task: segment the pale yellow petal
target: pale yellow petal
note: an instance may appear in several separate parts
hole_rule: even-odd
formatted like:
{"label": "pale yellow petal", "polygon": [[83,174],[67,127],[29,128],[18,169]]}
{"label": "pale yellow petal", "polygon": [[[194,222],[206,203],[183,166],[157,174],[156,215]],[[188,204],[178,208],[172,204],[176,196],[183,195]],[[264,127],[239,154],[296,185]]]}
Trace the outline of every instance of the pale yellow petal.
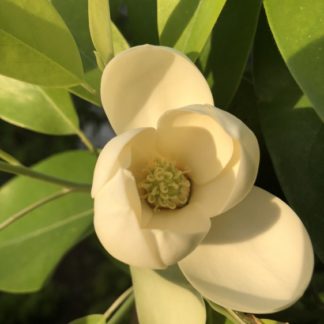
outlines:
{"label": "pale yellow petal", "polygon": [[[194,250],[207,233],[210,227],[210,220],[206,217],[202,218],[198,218],[199,212],[199,208],[194,205],[186,212],[188,225],[184,227],[185,214],[181,213],[177,216],[178,209],[163,215],[157,212],[155,216],[152,209],[144,202],[140,200],[136,185],[135,179],[129,170],[119,169],[115,174],[100,190],[95,197],[95,203],[94,222],[96,234],[104,247],[112,256],[121,261],[134,266],[156,269],[162,268],[174,264]],[[161,216],[168,218],[165,222],[161,222]]]}
{"label": "pale yellow petal", "polygon": [[106,113],[111,124],[115,131],[119,133],[129,129],[141,127],[156,127],[158,119],[165,111],[196,103],[199,104],[213,104],[212,96],[207,82],[201,73],[191,61],[183,55],[172,49],[159,46],[143,45],[134,47],[121,53],[111,60],[103,72],[101,84],[101,100]]}
{"label": "pale yellow petal", "polygon": [[[174,210],[165,210],[155,211],[151,217],[146,216],[147,223],[146,223],[145,228],[150,230],[154,234],[161,258],[165,264],[170,265],[175,263],[182,259],[197,247],[197,246],[207,234],[210,228],[210,220],[203,212],[203,210],[199,204],[190,204],[182,208]],[[149,208],[145,203],[142,204],[143,210]]]}
{"label": "pale yellow petal", "polygon": [[131,267],[131,272],[134,290],[136,309],[139,321],[142,324],[206,324],[206,310],[204,302],[202,298],[196,290],[190,286],[181,273],[177,266],[173,266],[161,271],[154,271],[147,269]]}
{"label": "pale yellow petal", "polygon": [[116,173],[103,187],[95,196],[94,213],[94,223],[95,231],[102,245],[112,256],[121,261],[136,266],[154,268],[164,268],[165,266],[159,256],[154,237],[149,231],[142,231],[138,217],[141,212],[141,205],[134,179],[129,171],[120,169]]}
{"label": "pale yellow petal", "polygon": [[195,106],[185,108],[198,113],[205,114],[217,120],[231,137],[233,140],[233,154],[230,161],[219,175],[211,181],[205,184],[195,184],[191,199],[192,202],[199,202],[204,206],[205,212],[212,217],[224,212],[239,203],[249,192],[253,186],[257,175],[259,160],[259,148],[257,140],[254,134],[245,124],[233,115],[220,109],[214,107],[208,106],[195,105]]}
{"label": "pale yellow petal", "polygon": [[128,168],[137,169],[155,156],[155,130],[152,128],[144,128],[140,129],[134,129],[117,136],[108,142],[102,150],[97,161],[94,172],[91,194],[93,198],[96,194],[103,186],[116,172],[120,168]]}
{"label": "pale yellow petal", "polygon": [[204,113],[192,111],[190,106],[185,108],[166,112],[160,119],[158,123],[157,137],[158,149],[161,154],[175,161],[189,171],[189,175],[193,182],[199,184],[205,183],[215,178],[226,166],[232,157],[233,151],[233,141],[231,137],[222,126],[217,119]]}
{"label": "pale yellow petal", "polygon": [[269,313],[278,311],[289,306],[301,297],[310,281],[313,268],[313,251],[309,237],[302,223],[290,207],[278,198],[260,188],[254,187],[248,196],[238,205],[224,214],[212,219],[212,227],[209,233],[196,250],[179,263],[181,269],[193,286],[206,298],[224,307],[240,311],[252,313]]}

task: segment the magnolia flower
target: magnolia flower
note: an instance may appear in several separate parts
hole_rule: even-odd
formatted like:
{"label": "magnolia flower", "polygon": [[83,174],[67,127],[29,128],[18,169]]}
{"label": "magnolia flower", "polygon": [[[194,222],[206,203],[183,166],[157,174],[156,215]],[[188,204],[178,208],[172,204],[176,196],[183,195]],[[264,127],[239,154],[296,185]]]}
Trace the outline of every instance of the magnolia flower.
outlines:
{"label": "magnolia flower", "polygon": [[132,48],[116,56],[106,67],[102,75],[101,94],[103,106],[111,124],[118,135],[107,144],[101,152],[95,168],[92,192],[95,203],[94,225],[97,236],[106,250],[117,259],[132,266],[161,269],[177,263],[186,278],[204,297],[222,306],[241,311],[256,313],[274,312],[291,305],[302,295],[310,280],[313,267],[313,251],[307,232],[293,210],[277,197],[253,185],[256,177],[259,161],[259,150],[256,138],[246,125],[234,116],[213,106],[213,99],[206,80],[192,62],[182,54],[172,49],[146,45]]}

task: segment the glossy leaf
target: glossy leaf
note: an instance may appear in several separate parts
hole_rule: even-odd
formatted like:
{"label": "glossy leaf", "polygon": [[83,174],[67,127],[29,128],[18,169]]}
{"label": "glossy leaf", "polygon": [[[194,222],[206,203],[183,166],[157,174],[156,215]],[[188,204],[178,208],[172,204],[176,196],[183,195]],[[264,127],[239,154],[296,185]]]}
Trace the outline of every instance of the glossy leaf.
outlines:
{"label": "glossy leaf", "polygon": [[198,57],[204,46],[222,10],[226,0],[158,0],[158,28],[160,40],[160,44],[167,46],[174,47],[188,55],[193,61]]}
{"label": "glossy leaf", "polygon": [[[102,72],[97,68],[93,68],[95,69],[90,70],[85,73],[85,79],[88,84],[94,89],[94,93],[87,91],[84,87],[78,86],[73,87],[69,89],[70,92],[94,104],[94,105],[101,106],[100,95],[100,83]],[[125,50],[129,47],[128,43],[116,26],[112,22],[112,32],[114,51],[115,55]]]}
{"label": "glossy leaf", "polygon": [[[162,271],[155,271],[147,269],[136,268],[132,267],[131,272],[135,296],[135,303],[140,324],[179,324],[183,323],[188,324],[204,324],[206,320],[206,312],[204,302],[202,298],[187,282],[180,271],[177,266],[174,266]],[[152,298],[152,292],[154,292],[154,298]]]}
{"label": "glossy leaf", "polygon": [[261,5],[261,0],[248,0],[244,1],[228,0],[227,1],[202,52],[199,58],[199,62],[205,75],[211,86],[216,106],[222,108],[227,108],[231,101],[240,83],[248,58],[254,38]]}
{"label": "glossy leaf", "polygon": [[323,166],[324,160],[324,125],[306,99],[287,69],[273,41],[272,36],[264,22],[260,27],[257,34],[254,57],[255,66],[254,67],[257,93],[259,98],[259,113],[263,134],[276,172],[281,186],[288,201],[302,219],[310,233],[315,251],[324,263],[324,238],[322,229],[324,225],[323,212],[324,208],[322,194],[324,190],[323,186],[324,172]]}
{"label": "glossy leaf", "polygon": [[276,0],[265,0],[264,3],[268,20],[274,37],[282,55],[290,71],[297,82],[313,104],[315,110],[324,122],[324,94],[323,90],[324,74],[324,2],[320,0],[304,1],[306,0],[288,0],[284,1]]}
{"label": "glossy leaf", "polygon": [[57,135],[74,134],[78,128],[78,117],[75,111],[73,104],[69,95],[65,90],[45,88],[9,78],[0,75],[0,118],[12,124],[32,130],[47,134]]}
{"label": "glossy leaf", "polygon": [[88,84],[93,88],[94,92],[90,92],[83,87],[81,86],[77,86],[69,88],[69,92],[70,92],[87,101],[92,103],[97,106],[101,106],[100,96],[100,92],[99,88],[100,88],[101,71],[97,68],[95,68],[95,69],[87,71],[85,74],[85,79]]}
{"label": "glossy leaf", "polygon": [[59,13],[64,20],[75,40],[79,50],[85,72],[92,70],[96,67],[96,62],[95,57],[93,52],[94,48],[91,38],[89,30],[88,9],[88,0],[52,0],[53,5]]}
{"label": "glossy leaf", "polygon": [[[89,29],[88,8],[88,0],[52,0],[53,4],[60,14],[71,31],[75,39],[79,49],[85,71],[85,81],[93,88],[94,92],[91,92],[80,85],[70,88],[69,91],[85,100],[90,102],[97,106],[101,106],[99,92],[101,72],[97,67],[94,51],[94,47],[91,38]],[[115,25],[111,22],[113,45],[115,54],[116,54],[128,48],[128,44],[126,40]],[[77,6],[78,10],[74,10]]]}
{"label": "glossy leaf", "polygon": [[157,5],[156,0],[114,0],[110,2],[111,17],[113,21],[118,22],[118,25],[123,33],[133,46],[147,43],[155,45],[159,44],[157,25]]}
{"label": "glossy leaf", "polygon": [[98,66],[102,70],[109,60],[113,57],[114,53],[113,46],[112,33],[110,20],[110,16],[109,1],[105,0],[88,0],[88,5],[89,23],[90,33],[95,49],[95,54]]}
{"label": "glossy leaf", "polygon": [[76,44],[70,32],[61,18],[48,0],[0,0],[0,73],[4,75],[24,81],[45,86],[66,86],[80,83],[83,76],[83,72],[81,60]]}
{"label": "glossy leaf", "polygon": [[94,315],[89,315],[69,322],[69,324],[104,324],[106,323],[105,318],[103,315],[99,314],[92,314]]}
{"label": "glossy leaf", "polygon": [[[1,231],[0,240],[0,290],[11,292],[29,292],[39,290],[66,252],[92,230],[92,201],[89,193],[82,193],[72,192],[32,211],[18,221]],[[14,214],[42,199],[61,190],[59,186],[20,176],[2,186],[0,193],[0,222],[4,221]],[[93,169],[95,162],[95,156],[83,151],[72,151],[53,156],[39,163],[32,168],[37,171],[63,178],[70,181],[91,183]]]}
{"label": "glossy leaf", "polygon": [[114,53],[115,55],[129,48],[129,45],[127,41],[119,30],[113,22],[112,25],[112,37],[113,41]]}

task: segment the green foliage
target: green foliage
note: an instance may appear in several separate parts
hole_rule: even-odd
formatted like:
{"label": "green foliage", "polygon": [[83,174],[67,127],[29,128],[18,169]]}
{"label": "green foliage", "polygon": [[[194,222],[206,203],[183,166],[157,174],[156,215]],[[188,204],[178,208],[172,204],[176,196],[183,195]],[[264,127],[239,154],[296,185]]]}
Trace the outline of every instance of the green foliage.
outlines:
{"label": "green foliage", "polygon": [[103,71],[104,67],[113,56],[114,54],[110,17],[109,2],[106,0],[88,0],[88,5],[89,23],[90,33],[95,49],[95,54],[97,62],[98,67]]}
{"label": "green foliage", "polygon": [[159,40],[157,26],[157,5],[156,0],[111,0],[110,3],[111,15],[112,19],[118,26],[129,42],[133,46],[146,43],[153,44],[158,44]]}
{"label": "green foliage", "polygon": [[[324,1],[264,0],[265,14],[260,14],[261,0],[137,0],[38,0],[0,0],[0,118],[14,125],[45,134],[58,135],[77,134],[90,150],[94,151],[92,145],[79,128],[79,118],[68,92],[100,107],[100,78],[105,64],[115,55],[133,45],[147,43],[171,46],[187,54],[199,66],[212,88],[216,105],[229,111],[243,120],[257,135],[262,150],[259,184],[288,201],[307,226],[319,260],[312,285],[302,301],[274,318],[281,320],[291,319],[294,323],[319,323],[323,315],[324,295],[323,274],[324,252],[323,221],[324,137],[323,121],[324,115],[324,42]],[[88,192],[22,176],[18,176],[2,186],[0,195],[0,290],[11,292],[33,292],[42,288],[66,253],[92,231],[92,201]],[[202,298],[188,283],[175,266],[162,271],[131,268],[140,324],[181,324],[280,323],[275,320],[261,319],[205,303]],[[35,144],[26,135],[26,142],[15,150],[5,147],[5,143],[12,143],[17,132],[23,138],[26,130],[4,133],[11,125],[3,123],[1,139],[0,157],[8,162],[7,168],[35,171],[68,181],[91,184],[96,155],[81,151],[65,152],[71,146],[66,139],[58,148],[64,153],[51,156],[29,169],[19,166],[19,162],[13,156],[35,156]],[[70,322],[74,324],[124,323],[135,299],[131,294],[108,319],[101,315],[90,315]],[[104,313],[115,295],[103,300],[107,281],[114,282],[114,277],[98,283],[95,289],[101,305],[98,309],[90,309],[89,313]],[[81,124],[96,130],[97,126],[86,113],[86,109],[79,109]],[[106,263],[94,262],[93,271],[99,272]],[[51,143],[45,136],[39,134],[40,141]],[[74,319],[85,314],[82,308]],[[75,100],[77,106],[81,106],[82,100]],[[110,275],[106,267],[103,276]],[[79,285],[86,285],[87,278]],[[43,157],[49,153],[37,153]],[[115,260],[118,267],[122,264]]]}
{"label": "green foliage", "polygon": [[265,0],[265,9],[272,32],[280,51],[294,78],[311,101],[315,110],[324,122],[324,93],[323,89],[324,75],[324,21],[323,17],[324,7],[324,2],[320,0],[307,1],[301,0],[288,0],[284,1],[276,0]]}
{"label": "green foliage", "polygon": [[214,25],[217,20],[226,1],[227,0],[200,0],[187,0],[183,1],[179,0],[158,0],[158,25],[160,44],[163,45],[173,47],[185,53],[194,61],[196,60],[203,48],[211,32]]}
{"label": "green foliage", "polygon": [[[188,283],[176,265],[160,271],[156,271],[131,267],[131,271],[133,283],[138,317],[141,324],[177,324],[181,323],[192,324],[204,324],[206,320],[206,314],[204,302],[201,296]],[[154,298],[151,297],[154,290]]]}
{"label": "green foliage", "polygon": [[91,38],[89,30],[88,11],[88,0],[52,0],[53,5],[63,19],[65,23],[69,29],[74,38],[79,50],[82,61],[83,67],[85,72],[92,70],[97,67],[95,57],[93,52],[94,48]]}
{"label": "green foliage", "polygon": [[[0,240],[0,257],[2,261],[0,267],[0,290],[15,292],[26,292],[35,291],[41,288],[43,284],[66,252],[91,231],[92,217],[92,201],[87,193],[72,192],[31,211],[23,218],[1,231]],[[18,177],[11,181],[1,188],[0,194],[1,222],[36,202],[62,190],[59,186],[24,177]],[[45,160],[33,167],[34,170],[47,174],[78,182],[90,182],[95,161],[95,157],[85,152],[79,151],[72,151],[53,156]]]}
{"label": "green foliage", "polygon": [[69,88],[69,91],[73,94],[87,101],[92,103],[97,106],[101,106],[100,101],[99,90],[100,86],[101,72],[98,68],[94,68],[93,70],[90,70],[85,73],[85,79],[88,84],[93,88],[93,92],[91,92],[83,87],[81,86],[76,86]]}
{"label": "green foliage", "polygon": [[205,76],[208,81],[213,93],[215,105],[220,108],[227,109],[240,83],[250,52],[253,42],[261,5],[261,0],[249,0],[245,1],[227,0],[225,5],[201,54],[199,57],[199,63]]}
{"label": "green foliage", "polygon": [[57,89],[44,88],[6,77],[0,75],[0,118],[8,122],[16,125],[22,127],[47,134],[59,135],[72,134],[76,133],[79,128],[78,121],[78,117],[75,111],[73,104],[69,95],[65,90]]}
{"label": "green foliage", "polygon": [[0,73],[4,75],[35,84],[46,86],[66,86],[80,83],[83,77],[83,72],[81,60],[76,44],[70,32],[51,4],[48,0],[1,0],[0,5]]}
{"label": "green foliage", "polygon": [[[85,72],[84,80],[93,88],[93,92],[79,85],[70,88],[69,91],[85,100],[90,102],[97,106],[101,105],[99,96],[99,92],[101,73],[97,66],[94,46],[91,39],[88,15],[88,0],[52,0],[53,4],[62,17],[69,28],[78,46]],[[128,44],[126,40],[115,25],[115,24],[111,22],[111,32],[113,51],[116,54],[128,48]],[[108,52],[111,51],[108,35],[104,32],[100,33],[101,28],[103,29],[104,27],[98,23],[95,35],[96,39],[99,36],[98,42],[104,42],[102,47],[106,48],[108,58]],[[95,10],[96,2],[92,2],[91,4]],[[108,20],[106,20],[106,25],[108,24]],[[78,7],[78,11],[74,9]],[[100,18],[104,20],[104,16]],[[93,23],[97,23],[96,19]],[[108,13],[108,8],[105,9]],[[104,39],[100,40],[102,36]]]}
{"label": "green foliage", "polygon": [[324,225],[323,212],[323,184],[324,174],[323,170],[324,152],[323,148],[324,138],[324,126],[288,71],[276,48],[271,35],[266,25],[262,23],[257,36],[254,59],[255,65],[254,69],[255,73],[256,87],[260,102],[259,107],[259,113],[262,131],[280,183],[289,202],[307,226],[313,240],[315,251],[324,263],[324,240],[322,229]]}

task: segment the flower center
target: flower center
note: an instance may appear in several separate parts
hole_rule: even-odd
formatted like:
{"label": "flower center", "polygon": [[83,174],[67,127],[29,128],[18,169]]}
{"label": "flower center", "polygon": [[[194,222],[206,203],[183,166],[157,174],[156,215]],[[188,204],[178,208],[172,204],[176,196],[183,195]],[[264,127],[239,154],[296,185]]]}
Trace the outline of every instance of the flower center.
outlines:
{"label": "flower center", "polygon": [[179,170],[173,162],[158,158],[151,163],[147,168],[145,173],[146,175],[144,179],[138,184],[138,186],[142,193],[142,197],[146,200],[148,204],[156,210],[162,209],[174,209],[184,207],[188,202],[190,197],[191,187],[191,181],[185,176],[185,171]]}

